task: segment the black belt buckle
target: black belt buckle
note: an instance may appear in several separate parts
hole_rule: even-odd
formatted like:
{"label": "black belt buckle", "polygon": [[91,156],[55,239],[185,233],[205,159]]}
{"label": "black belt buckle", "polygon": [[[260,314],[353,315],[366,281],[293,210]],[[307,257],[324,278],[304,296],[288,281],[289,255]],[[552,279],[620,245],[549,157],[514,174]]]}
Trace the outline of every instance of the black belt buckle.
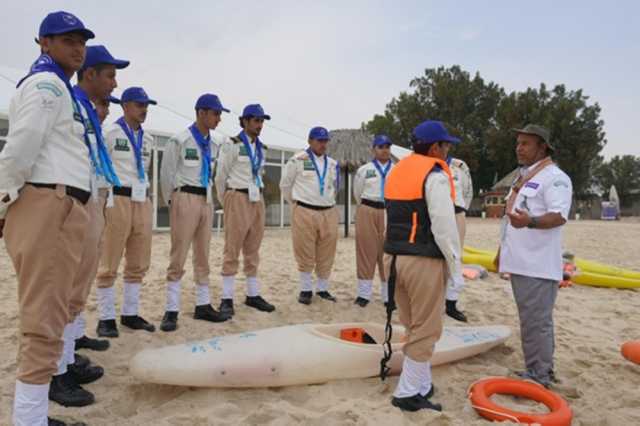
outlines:
{"label": "black belt buckle", "polygon": [[[119,196],[123,196],[131,198],[132,194],[132,188],[130,187],[122,187],[114,186],[113,189],[113,194]],[[145,192],[147,199],[149,196],[149,189],[147,188]]]}

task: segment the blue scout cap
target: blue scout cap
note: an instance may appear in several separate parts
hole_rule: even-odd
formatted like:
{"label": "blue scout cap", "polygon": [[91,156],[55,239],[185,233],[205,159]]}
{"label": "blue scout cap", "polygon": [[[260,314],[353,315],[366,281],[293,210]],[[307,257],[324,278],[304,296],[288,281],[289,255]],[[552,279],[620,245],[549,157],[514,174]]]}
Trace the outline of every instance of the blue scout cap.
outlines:
{"label": "blue scout cap", "polygon": [[73,32],[80,32],[87,40],[95,38],[95,34],[90,30],[86,28],[79,18],[70,13],[62,11],[50,13],[45,17],[40,26],[39,31],[39,37],[63,34]]}
{"label": "blue scout cap", "polygon": [[130,87],[125,90],[122,94],[121,99],[121,103],[134,102],[156,105],[158,103],[154,100],[150,99],[144,89],[140,87]]}
{"label": "blue scout cap", "polygon": [[449,134],[442,122],[428,120],[419,125],[413,130],[413,134],[417,141],[417,143],[429,144],[439,142],[448,142],[454,144],[458,144],[461,140],[454,137]]}
{"label": "blue scout cap", "polygon": [[224,108],[218,96],[214,94],[204,94],[199,97],[196,103],[195,108],[196,110],[201,109],[208,109],[216,111],[223,111],[228,113],[231,110]]}
{"label": "blue scout cap", "polygon": [[313,139],[321,141],[328,141],[330,138],[329,133],[326,128],[322,127],[315,127],[310,130],[309,135],[309,139]]}
{"label": "blue scout cap", "polygon": [[259,104],[248,104],[244,109],[241,118],[247,118],[251,117],[260,118],[267,120],[271,120],[271,117],[265,113],[261,105]]}
{"label": "blue scout cap", "polygon": [[86,54],[85,61],[82,67],[82,70],[101,64],[115,65],[116,69],[121,69],[125,68],[129,66],[130,62],[126,60],[115,59],[106,48],[102,45],[97,45],[93,46],[87,46],[86,50]]}
{"label": "blue scout cap", "polygon": [[373,140],[372,145],[373,147],[387,145],[391,146],[392,145],[392,141],[391,140],[388,136],[384,135],[376,135]]}

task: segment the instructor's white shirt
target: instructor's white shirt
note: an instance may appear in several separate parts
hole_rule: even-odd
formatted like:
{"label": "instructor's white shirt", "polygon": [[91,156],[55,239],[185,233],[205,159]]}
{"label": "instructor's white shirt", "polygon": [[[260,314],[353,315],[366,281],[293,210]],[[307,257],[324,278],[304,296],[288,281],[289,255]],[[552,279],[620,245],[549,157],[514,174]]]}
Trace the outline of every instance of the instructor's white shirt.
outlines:
{"label": "instructor's white shirt", "polygon": [[455,205],[466,210],[470,208],[473,197],[473,186],[469,168],[463,160],[455,158],[452,158],[449,165],[451,171],[453,176],[456,193],[456,198]]}

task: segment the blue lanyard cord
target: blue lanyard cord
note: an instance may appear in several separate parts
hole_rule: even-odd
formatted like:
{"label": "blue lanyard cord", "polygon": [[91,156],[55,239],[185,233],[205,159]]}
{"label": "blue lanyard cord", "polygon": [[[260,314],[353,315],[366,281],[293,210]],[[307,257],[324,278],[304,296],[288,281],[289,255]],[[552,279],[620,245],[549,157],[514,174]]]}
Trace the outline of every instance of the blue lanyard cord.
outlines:
{"label": "blue lanyard cord", "polygon": [[324,155],[324,162],[323,171],[320,175],[319,169],[317,163],[315,159],[315,155],[309,147],[306,151],[310,158],[314,168],[318,181],[320,189],[320,195],[324,197],[325,182],[328,170],[328,159],[326,155]]}
{"label": "blue lanyard cord", "polygon": [[372,162],[379,173],[381,177],[381,182],[380,186],[381,196],[384,200],[384,191],[386,180],[387,175],[391,167],[391,161],[388,161],[386,165],[383,169],[379,162],[375,158]]}
{"label": "blue lanyard cord", "polygon": [[129,127],[123,118],[125,117],[121,117],[115,122],[120,126],[130,142],[134,150],[136,162],[138,178],[140,182],[145,183],[146,181],[143,158],[142,157],[142,149],[144,132],[141,126],[139,130],[136,138],[133,131]]}
{"label": "blue lanyard cord", "polygon": [[262,183],[260,175],[260,170],[262,165],[263,157],[262,142],[256,137],[255,144],[255,152],[252,151],[248,136],[243,130],[239,135],[239,136],[249,157],[251,164],[252,174],[258,187],[262,187]]}
{"label": "blue lanyard cord", "polygon": [[189,129],[200,150],[202,158],[201,176],[200,180],[201,185],[206,188],[209,184],[211,177],[211,164],[212,156],[210,142],[210,134],[205,138],[200,132],[197,127],[195,123],[189,127]]}

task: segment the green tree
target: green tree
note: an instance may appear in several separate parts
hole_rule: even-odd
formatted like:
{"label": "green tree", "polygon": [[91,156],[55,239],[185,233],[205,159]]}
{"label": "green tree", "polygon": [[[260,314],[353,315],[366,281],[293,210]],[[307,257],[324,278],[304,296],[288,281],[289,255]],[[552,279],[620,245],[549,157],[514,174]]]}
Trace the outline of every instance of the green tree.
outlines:
{"label": "green tree", "polygon": [[606,195],[613,184],[616,188],[620,199],[621,206],[627,207],[631,205],[630,191],[640,189],[640,157],[635,157],[632,155],[626,155],[622,156],[615,156],[606,162],[602,162],[596,169],[594,175],[596,184]]}

